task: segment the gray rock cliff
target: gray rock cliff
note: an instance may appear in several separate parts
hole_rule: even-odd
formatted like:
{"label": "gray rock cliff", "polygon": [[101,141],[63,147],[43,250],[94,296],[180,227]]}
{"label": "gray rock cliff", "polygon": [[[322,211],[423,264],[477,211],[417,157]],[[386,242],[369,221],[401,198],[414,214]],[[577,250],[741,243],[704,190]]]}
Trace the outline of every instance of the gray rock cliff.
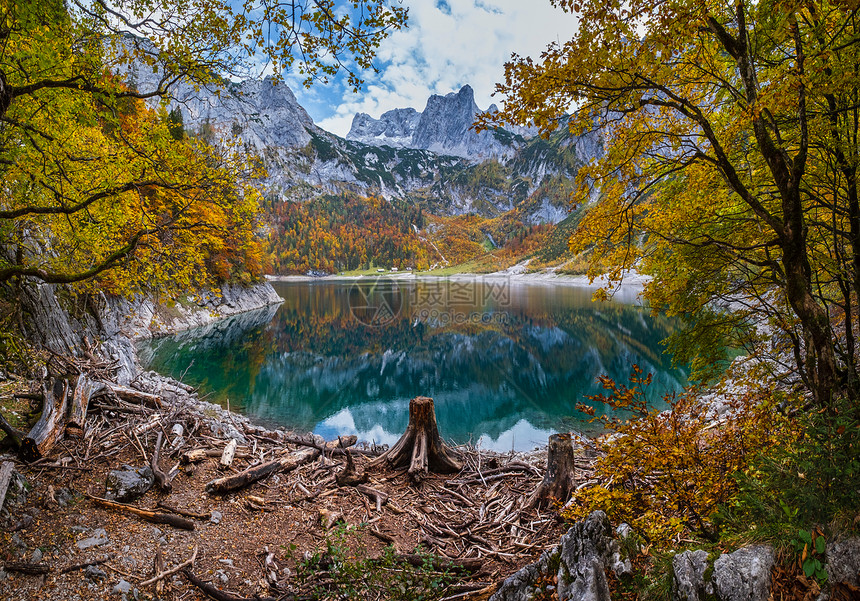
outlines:
{"label": "gray rock cliff", "polygon": [[459,91],[441,95],[434,95],[429,98],[423,112],[419,113],[412,108],[392,110],[382,114],[378,120],[362,113],[355,116],[347,139],[367,144],[428,150],[437,154],[458,156],[474,161],[489,159],[509,159],[514,156],[517,148],[512,142],[517,135],[497,136],[491,131],[476,132],[471,128],[480,110],[474,101],[474,90],[466,84]]}
{"label": "gray rock cliff", "polygon": [[[323,193],[356,192],[363,195],[378,194],[387,199],[427,202],[429,211],[450,216],[473,212],[491,217],[522,206],[520,219],[529,224],[561,221],[571,212],[567,201],[559,195],[536,194],[544,184],[557,187],[549,178],[572,178],[581,166],[603,152],[600,135],[570,136],[563,125],[547,141],[536,137],[533,129],[518,126],[477,133],[471,128],[479,111],[471,86],[464,86],[457,92],[429,97],[422,113],[410,108],[394,109],[375,119],[365,114],[356,115],[346,140],[318,128],[284,82],[267,78],[237,82],[221,79],[201,89],[183,81],[172,87],[167,110],[181,113],[184,127],[190,133],[214,143],[238,142],[240,150],[259,159],[265,173],[254,182],[264,197],[302,201]],[[144,64],[133,64],[123,73],[130,83],[142,91],[152,91],[163,76]]]}
{"label": "gray rock cliff", "polygon": [[378,120],[365,113],[359,113],[355,115],[349,132],[345,138],[373,145],[386,145],[396,148],[411,147],[413,137],[422,115],[413,108],[396,109],[383,113]]}
{"label": "gray rock cliff", "polygon": [[151,296],[119,297],[100,294],[81,297],[86,302],[71,304],[61,301],[57,286],[33,282],[21,287],[21,299],[25,332],[30,340],[57,353],[77,355],[89,345],[96,354],[117,363],[117,382],[127,384],[138,372],[137,355],[134,343],[135,339],[167,334],[211,323],[225,317],[278,303],[282,301],[269,283],[262,283],[246,288],[226,284],[218,294],[212,291],[189,295],[169,308],[166,299],[157,299]]}

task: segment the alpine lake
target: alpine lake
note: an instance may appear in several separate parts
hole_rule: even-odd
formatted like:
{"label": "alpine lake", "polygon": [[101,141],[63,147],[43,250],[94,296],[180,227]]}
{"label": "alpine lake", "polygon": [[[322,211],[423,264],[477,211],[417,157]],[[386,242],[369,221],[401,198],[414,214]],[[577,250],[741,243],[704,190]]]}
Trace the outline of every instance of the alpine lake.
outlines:
{"label": "alpine lake", "polygon": [[609,302],[592,302],[593,288],[565,283],[524,282],[511,278],[478,276],[468,279],[374,278],[272,282],[285,302],[172,336],[142,342],[138,348],[142,365],[199,388],[201,397],[252,417],[269,426],[321,434],[327,439],[349,434],[380,444],[393,444],[407,427],[409,400],[417,395],[434,397],[441,436],[456,443],[471,442],[498,452],[528,450],[543,444],[551,433],[572,430],[593,434],[598,426],[576,407],[585,402],[601,414],[607,408],[587,397],[605,392],[597,378],[604,375],[626,384],[633,363],[654,376],[647,395],[653,403],[687,385],[688,369],[674,366],[660,343],[678,327],[674,320],[653,314],[637,302],[638,289],[621,288]]}

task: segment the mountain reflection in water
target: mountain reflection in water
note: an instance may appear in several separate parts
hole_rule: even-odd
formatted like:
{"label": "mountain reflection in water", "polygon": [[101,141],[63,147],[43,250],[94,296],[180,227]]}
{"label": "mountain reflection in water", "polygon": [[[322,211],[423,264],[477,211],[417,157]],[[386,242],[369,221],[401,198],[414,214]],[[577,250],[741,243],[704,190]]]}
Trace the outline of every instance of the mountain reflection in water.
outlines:
{"label": "mountain reflection in water", "polygon": [[586,417],[575,410],[576,404],[602,391],[596,379],[601,373],[625,382],[633,362],[655,375],[651,391],[655,397],[686,385],[686,370],[674,368],[659,343],[673,331],[673,320],[651,314],[644,308],[620,302],[591,303],[591,289],[569,286],[553,286],[480,279],[476,281],[428,280],[413,282],[378,280],[357,284],[326,281],[274,283],[285,303],[169,337],[140,344],[140,358],[145,367],[182,378],[215,401],[270,424],[332,436],[356,433],[363,439],[391,444],[408,425],[408,400],[417,395],[433,396],[442,436],[457,442],[480,441],[483,447],[502,451],[528,449],[545,442],[549,434],[566,429],[590,430]]}

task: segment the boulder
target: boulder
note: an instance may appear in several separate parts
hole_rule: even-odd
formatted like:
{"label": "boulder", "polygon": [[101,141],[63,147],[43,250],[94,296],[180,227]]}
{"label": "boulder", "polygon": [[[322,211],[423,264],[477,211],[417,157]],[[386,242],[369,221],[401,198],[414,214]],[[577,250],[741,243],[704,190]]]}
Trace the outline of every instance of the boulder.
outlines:
{"label": "boulder", "polygon": [[138,498],[147,492],[152,486],[154,482],[154,476],[150,466],[136,467],[125,465],[119,470],[111,470],[108,474],[106,484],[106,499],[122,502],[131,501]]}
{"label": "boulder", "polygon": [[[612,537],[613,532],[605,512],[595,511],[586,520],[574,524],[562,538],[559,545],[543,553],[538,561],[523,568],[505,580],[499,590],[491,597],[489,601],[529,601],[539,589],[555,587],[559,601],[607,601],[610,599],[606,571],[620,562],[618,544]],[[546,582],[554,583],[545,587]]]}
{"label": "boulder", "polygon": [[708,566],[708,553],[702,549],[694,551],[686,551],[675,556],[672,561],[673,571],[673,598],[679,601],[697,601],[707,593],[704,575]]}
{"label": "boulder", "polygon": [[766,601],[769,597],[769,587],[771,576],[771,572],[775,562],[774,550],[770,547],[765,545],[757,545],[739,549],[733,553],[721,555],[714,563],[714,569],[712,579],[717,597],[722,601]]}
{"label": "boulder", "polygon": [[833,585],[844,583],[856,588],[860,588],[860,538],[856,537],[838,538],[826,544],[826,561],[825,568],[828,574],[828,581]]}

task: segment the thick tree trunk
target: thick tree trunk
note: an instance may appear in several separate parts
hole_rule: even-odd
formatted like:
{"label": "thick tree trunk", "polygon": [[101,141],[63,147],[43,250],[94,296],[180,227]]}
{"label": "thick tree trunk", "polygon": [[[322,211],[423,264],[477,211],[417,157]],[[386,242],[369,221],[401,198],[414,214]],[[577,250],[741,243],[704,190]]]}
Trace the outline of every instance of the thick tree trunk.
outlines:
{"label": "thick tree trunk", "polygon": [[794,244],[788,244],[783,247],[783,263],[785,270],[787,299],[793,310],[799,319],[805,335],[805,370],[814,396],[819,405],[824,406],[829,404],[838,386],[838,373],[829,317],[824,309],[811,294],[812,286],[811,271],[805,249],[805,241],[794,241]]}
{"label": "thick tree trunk", "polygon": [[544,507],[554,502],[565,503],[575,488],[575,460],[572,436],[568,433],[550,435],[548,444],[547,467],[544,479],[532,494],[525,507]]}
{"label": "thick tree trunk", "polygon": [[392,467],[409,466],[408,474],[414,482],[420,482],[429,472],[442,473],[450,473],[460,471],[463,466],[455,457],[453,452],[444,444],[438,431],[433,399],[428,397],[416,397],[410,401],[408,426],[405,432],[395,445],[385,453],[368,464],[369,467],[385,462]]}
{"label": "thick tree trunk", "polygon": [[41,417],[22,442],[21,453],[23,460],[30,462],[37,461],[46,455],[63,435],[68,405],[68,397],[69,387],[66,381],[57,379],[50,384],[46,381],[43,385],[44,403]]}
{"label": "thick tree trunk", "polygon": [[162,399],[157,395],[148,393],[134,389],[129,387],[111,383],[107,383],[107,388],[118,397],[123,400],[130,402],[149,406],[156,409],[162,409]]}

